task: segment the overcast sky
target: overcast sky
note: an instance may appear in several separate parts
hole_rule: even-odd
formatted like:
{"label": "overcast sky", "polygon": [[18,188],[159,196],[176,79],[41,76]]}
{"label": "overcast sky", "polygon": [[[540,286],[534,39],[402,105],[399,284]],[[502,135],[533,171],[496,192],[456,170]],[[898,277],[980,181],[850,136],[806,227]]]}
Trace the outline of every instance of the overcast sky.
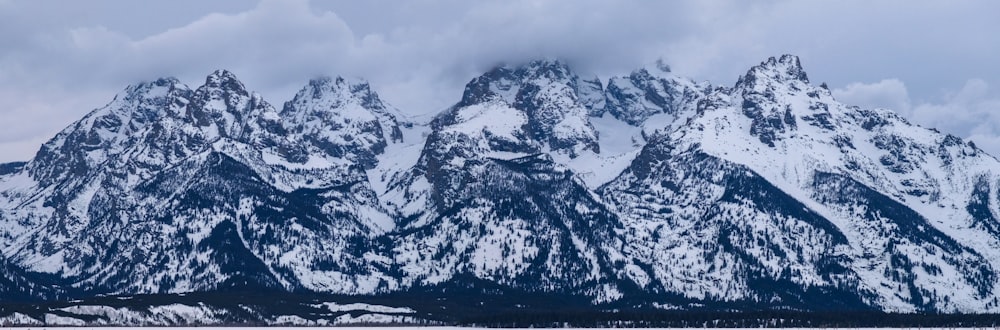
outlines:
{"label": "overcast sky", "polygon": [[105,104],[129,84],[171,75],[196,88],[213,69],[229,69],[278,108],[312,77],[341,75],[368,79],[383,97],[404,112],[415,114],[437,112],[459,99],[464,83],[499,62],[514,63],[541,57],[566,59],[579,73],[605,76],[624,73],[661,58],[679,74],[728,86],[750,67],[769,57],[787,53],[799,55],[813,83],[827,82],[841,101],[851,104],[892,108],[919,124],[968,138],[997,156],[1000,151],[1000,1],[598,1],[578,0],[556,1],[426,1],[184,0],[162,1],[104,0],[79,1],[31,0],[0,0],[0,162],[30,159],[42,142],[91,110]]}

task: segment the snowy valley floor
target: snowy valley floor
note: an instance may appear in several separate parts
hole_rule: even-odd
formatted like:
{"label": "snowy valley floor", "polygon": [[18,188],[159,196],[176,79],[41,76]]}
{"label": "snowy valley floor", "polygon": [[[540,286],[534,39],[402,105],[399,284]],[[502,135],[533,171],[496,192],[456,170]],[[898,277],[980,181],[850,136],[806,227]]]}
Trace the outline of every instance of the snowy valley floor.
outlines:
{"label": "snowy valley floor", "polygon": [[[263,328],[277,330],[323,329],[352,330],[370,329],[374,327],[198,327],[199,330],[226,330]],[[15,327],[13,328],[3,328],[13,330],[36,330],[70,328],[81,330],[99,330],[104,329],[115,330],[144,329],[141,327]],[[830,330],[841,329],[864,330],[889,329],[952,330],[975,330],[992,329],[990,328],[975,327],[959,328],[945,327],[935,328],[913,328],[901,327],[899,328],[821,328]],[[432,330],[465,330],[484,329],[473,327],[419,327],[421,329]],[[819,328],[725,328],[733,330],[770,329],[783,329],[787,330],[806,329],[821,329]],[[412,329],[417,327],[375,327],[386,330],[401,329]],[[158,330],[189,329],[191,327],[157,327]],[[618,329],[616,328],[564,328],[567,329]],[[646,328],[649,329],[660,329],[664,330],[677,329],[691,329],[689,328]],[[533,328],[504,328],[514,330],[531,329]]]}

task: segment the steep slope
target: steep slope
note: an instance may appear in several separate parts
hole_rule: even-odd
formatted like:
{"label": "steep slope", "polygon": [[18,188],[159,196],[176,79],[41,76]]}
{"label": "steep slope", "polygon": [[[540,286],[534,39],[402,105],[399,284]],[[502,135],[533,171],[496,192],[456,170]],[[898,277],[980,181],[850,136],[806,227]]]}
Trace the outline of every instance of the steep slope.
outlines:
{"label": "steep slope", "polygon": [[628,232],[624,253],[651,265],[651,272],[642,286],[650,287],[662,286],[666,292],[693,299],[739,303],[751,302],[763,306],[819,309],[834,308],[862,308],[870,294],[858,288],[858,277],[846,267],[843,252],[847,247],[847,238],[829,221],[743,166],[703,153],[696,149],[677,150],[669,139],[664,138],[650,142],[625,173],[602,189],[607,201],[622,209]]}
{"label": "steep slope", "polygon": [[[364,88],[347,88],[343,80],[314,80],[291,102],[282,115],[226,71],[216,71],[195,91],[169,78],[131,87],[113,102],[83,118],[48,142],[22,170],[2,178],[3,194],[9,206],[3,210],[5,255],[29,270],[59,275],[77,288],[91,292],[131,293],[178,292],[236,288],[302,289],[343,293],[366,293],[393,288],[395,282],[383,273],[390,267],[366,239],[393,229],[393,219],[381,208],[363,169],[390,139],[400,140],[398,126],[374,93]],[[355,142],[341,143],[316,138],[315,133],[342,128],[332,126],[362,115],[368,105],[377,123],[354,121],[364,129],[352,133]],[[344,103],[321,102],[340,98]]]}
{"label": "steep slope", "polygon": [[399,199],[398,206],[404,217],[400,232],[394,237],[396,258],[406,279],[418,286],[438,284],[453,279],[470,277],[529,291],[583,294],[599,301],[612,300],[621,295],[616,283],[622,278],[611,264],[621,256],[609,248],[615,245],[614,229],[620,226],[617,220],[573,173],[553,160],[553,155],[572,158],[584,151],[597,152],[597,138],[574,88],[578,80],[562,62],[538,61],[519,68],[501,67],[473,80],[467,85],[462,101],[433,120],[431,133],[418,162],[407,175],[392,184],[392,195]]}
{"label": "steep slope", "polygon": [[4,257],[0,256],[0,303],[8,303],[13,302],[20,303],[57,300],[67,297],[68,293],[60,286],[57,278],[43,276],[28,273],[19,267],[10,263]]}
{"label": "steep slope", "polygon": [[[605,199],[618,205],[636,227],[662,236],[664,230],[648,230],[662,225],[671,244],[690,244],[689,233],[677,230],[677,221],[701,222],[733,188],[691,187],[698,180],[717,181],[724,186],[740,181],[728,176],[750,176],[767,183],[771,191],[795,202],[763,213],[755,225],[783,219],[805,210],[824,224],[818,232],[845,238],[832,241],[808,239],[809,248],[782,249],[781,255],[791,258],[777,263],[803,273],[829,274],[821,265],[829,264],[845,270],[850,283],[877,297],[870,302],[888,310],[924,310],[969,311],[996,308],[997,237],[989,232],[997,204],[989,202],[1000,162],[956,138],[914,126],[889,111],[849,107],[836,102],[827,89],[810,85],[797,57],[786,55],[752,68],[732,89],[714,91],[699,106],[697,115],[655,145],[650,143],[645,153],[661,150],[659,157],[638,158],[621,178],[603,188]],[[802,239],[803,229],[768,228],[770,239],[750,246],[764,246],[783,241]],[[737,173],[731,170],[711,171],[697,176],[691,157],[712,159],[737,167]],[[740,197],[740,213],[774,202],[774,194]],[[678,196],[702,196],[685,209]],[[698,237],[725,238],[712,227]],[[650,216],[650,205],[661,205],[664,215]],[[729,222],[756,217],[744,215],[728,216]],[[806,237],[816,237],[816,229],[805,228]],[[803,266],[801,260],[823,261]],[[649,244],[642,240],[635,245],[645,249]],[[768,260],[764,256],[752,255],[751,260]],[[712,251],[714,245],[694,249]],[[691,195],[702,188],[706,194]]]}
{"label": "steep slope", "polygon": [[573,159],[555,156],[559,162],[571,168],[590,188],[595,189],[617,177],[638,154],[642,147],[654,136],[667,132],[685,123],[687,119],[695,114],[697,105],[712,88],[708,83],[698,83],[670,72],[670,68],[660,61],[653,66],[647,66],[634,71],[627,76],[611,77],[608,81],[606,89],[601,88],[600,82],[581,81],[578,85],[579,99],[590,108],[589,120],[597,132],[600,153],[585,152]]}

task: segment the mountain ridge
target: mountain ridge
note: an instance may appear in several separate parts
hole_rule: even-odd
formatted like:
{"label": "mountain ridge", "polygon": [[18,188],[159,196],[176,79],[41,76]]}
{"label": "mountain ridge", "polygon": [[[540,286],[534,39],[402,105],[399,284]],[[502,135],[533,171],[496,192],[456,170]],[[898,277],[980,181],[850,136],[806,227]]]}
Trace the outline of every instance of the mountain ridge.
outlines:
{"label": "mountain ridge", "polygon": [[[684,309],[757,303],[764,308],[803,310],[870,309],[894,312],[998,312],[1000,255],[1000,161],[960,138],[916,126],[890,111],[843,105],[824,87],[812,86],[798,56],[772,57],[749,69],[732,87],[714,86],[674,75],[664,64],[604,80],[579,76],[560,60],[538,60],[519,66],[500,66],[469,81],[459,101],[426,123],[407,121],[366,83],[337,77],[313,79],[279,110],[247,88],[230,72],[218,69],[194,90],[170,77],[129,86],[109,104],[90,113],[46,142],[30,162],[0,165],[0,265],[24,278],[0,289],[24,292],[33,277],[69,290],[56,296],[159,294],[254,289],[364,296],[411,292],[444,292],[486,284],[498,286],[493,294],[565,295],[589,305]],[[54,297],[43,292],[16,299]]]}

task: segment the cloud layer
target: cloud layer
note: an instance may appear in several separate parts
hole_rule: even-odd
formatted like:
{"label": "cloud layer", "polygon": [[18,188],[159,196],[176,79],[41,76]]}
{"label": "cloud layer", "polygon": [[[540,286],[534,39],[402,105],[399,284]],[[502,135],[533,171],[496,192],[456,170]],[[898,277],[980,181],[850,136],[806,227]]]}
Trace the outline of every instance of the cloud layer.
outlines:
{"label": "cloud layer", "polygon": [[415,114],[439,111],[457,99],[465,82],[499,62],[518,62],[540,57],[559,57],[586,74],[621,74],[662,57],[679,73],[721,84],[732,84],[737,76],[766,57],[786,53],[800,54],[813,81],[827,81],[842,99],[859,104],[895,108],[920,123],[972,139],[1000,155],[997,102],[1000,91],[990,87],[990,78],[1000,76],[1000,64],[991,57],[1000,51],[1000,20],[994,19],[1000,4],[987,1],[794,1],[749,2],[739,1],[664,1],[526,0],[469,2],[456,0],[341,2],[296,0],[251,2],[231,0],[209,1],[184,0],[159,3],[107,0],[80,3],[49,0],[0,0],[0,77],[0,162],[29,159],[41,142],[94,107],[102,106],[129,83],[171,75],[197,86],[208,72],[220,68],[232,69],[250,87],[276,103],[287,99],[310,78],[322,75],[340,75],[370,79],[383,96],[404,111]]}

